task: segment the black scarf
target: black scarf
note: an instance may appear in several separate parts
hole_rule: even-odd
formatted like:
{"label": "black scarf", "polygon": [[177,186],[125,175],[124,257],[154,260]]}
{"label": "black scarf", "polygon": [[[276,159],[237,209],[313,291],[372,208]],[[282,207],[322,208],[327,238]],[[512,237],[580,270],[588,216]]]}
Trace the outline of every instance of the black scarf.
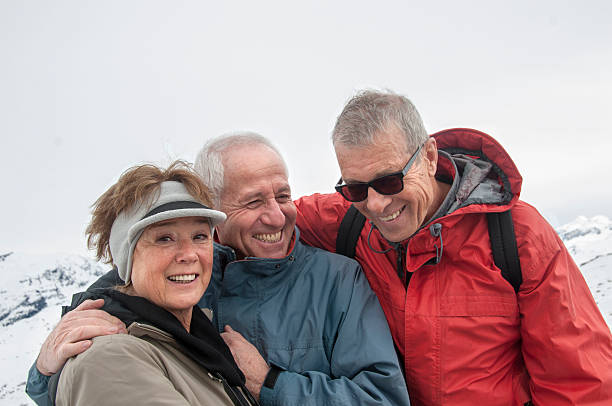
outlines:
{"label": "black scarf", "polygon": [[143,322],[156,327],[170,334],[183,348],[188,355],[211,373],[219,373],[233,386],[243,386],[245,381],[244,376],[238,367],[228,347],[210,321],[196,305],[193,309],[189,333],[174,315],[152,303],[143,297],[131,296],[109,288],[104,293],[121,304],[128,312],[111,305],[107,306],[106,300],[103,309],[119,318],[128,326],[133,322]]}

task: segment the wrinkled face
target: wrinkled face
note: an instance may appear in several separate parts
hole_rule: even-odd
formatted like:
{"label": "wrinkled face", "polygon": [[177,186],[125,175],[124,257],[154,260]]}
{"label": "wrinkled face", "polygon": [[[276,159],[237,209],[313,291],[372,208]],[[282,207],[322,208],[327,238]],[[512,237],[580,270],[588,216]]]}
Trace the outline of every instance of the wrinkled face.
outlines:
{"label": "wrinkled face", "polygon": [[266,258],[282,258],[286,256],[293,235],[296,218],[296,208],[292,200],[285,168],[279,156],[265,145],[241,145],[224,152],[223,160],[224,168],[224,189],[221,194],[221,210],[227,214],[227,220],[217,228],[220,243],[231,247],[238,251],[239,256],[248,256]]}
{"label": "wrinkled face", "polygon": [[147,227],[142,234],[134,250],[131,281],[136,294],[173,313],[184,311],[190,309],[200,300],[210,281],[213,257],[213,248],[211,231],[207,219],[200,217],[185,217],[158,222]]}
{"label": "wrinkled face", "polygon": [[[435,175],[437,160],[437,153],[435,141],[429,138],[419,156],[404,178],[404,189],[395,195],[381,195],[370,187],[367,198],[363,201],[354,203],[357,209],[373,222],[386,239],[393,242],[399,242],[408,238],[435,212]],[[337,144],[335,150],[344,183],[368,182],[384,175],[399,171],[405,166],[414,151],[408,150],[402,133],[396,127],[376,135],[375,145],[357,146]]]}

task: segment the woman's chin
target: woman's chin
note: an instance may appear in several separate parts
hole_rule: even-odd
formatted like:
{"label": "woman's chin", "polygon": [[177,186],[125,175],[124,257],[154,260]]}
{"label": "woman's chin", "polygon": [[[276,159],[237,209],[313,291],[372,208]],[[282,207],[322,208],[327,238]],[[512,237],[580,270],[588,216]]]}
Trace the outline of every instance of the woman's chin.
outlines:
{"label": "woman's chin", "polygon": [[148,299],[160,307],[173,313],[176,312],[182,312],[191,311],[193,307],[199,302],[203,295],[205,290],[201,286],[194,286],[190,289],[182,285],[179,289],[174,289],[170,288],[166,290],[164,297],[154,300]]}
{"label": "woman's chin", "polygon": [[170,297],[162,307],[166,308],[166,309],[170,308],[177,311],[184,311],[191,310],[200,300],[203,295],[204,291],[200,291],[189,294],[178,295],[175,297]]}

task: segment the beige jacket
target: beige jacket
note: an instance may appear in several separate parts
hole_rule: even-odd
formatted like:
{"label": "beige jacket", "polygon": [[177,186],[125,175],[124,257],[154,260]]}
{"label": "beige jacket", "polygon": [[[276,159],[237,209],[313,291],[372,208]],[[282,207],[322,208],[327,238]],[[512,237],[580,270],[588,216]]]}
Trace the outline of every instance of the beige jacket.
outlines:
{"label": "beige jacket", "polygon": [[209,373],[200,365],[183,353],[176,341],[170,335],[159,329],[146,324],[134,323],[128,327],[128,334],[107,335],[94,338],[91,348],[67,362],[59,379],[56,401],[57,406],[110,405],[146,405],[150,406],[209,405],[234,405],[225,391],[221,381]]}

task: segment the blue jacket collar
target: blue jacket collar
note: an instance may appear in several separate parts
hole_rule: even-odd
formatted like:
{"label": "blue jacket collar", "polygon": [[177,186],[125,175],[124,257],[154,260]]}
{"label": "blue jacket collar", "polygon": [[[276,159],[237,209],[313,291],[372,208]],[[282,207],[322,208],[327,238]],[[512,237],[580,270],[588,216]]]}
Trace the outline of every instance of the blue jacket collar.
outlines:
{"label": "blue jacket collar", "polygon": [[254,274],[267,275],[271,275],[282,271],[289,267],[299,258],[305,253],[304,247],[299,241],[299,229],[295,226],[293,247],[285,257],[276,259],[255,257],[247,257],[238,261],[235,250],[230,247],[215,243],[215,260],[221,270],[221,279],[224,279],[226,268],[230,265],[239,264],[243,266],[248,266],[248,272]]}

